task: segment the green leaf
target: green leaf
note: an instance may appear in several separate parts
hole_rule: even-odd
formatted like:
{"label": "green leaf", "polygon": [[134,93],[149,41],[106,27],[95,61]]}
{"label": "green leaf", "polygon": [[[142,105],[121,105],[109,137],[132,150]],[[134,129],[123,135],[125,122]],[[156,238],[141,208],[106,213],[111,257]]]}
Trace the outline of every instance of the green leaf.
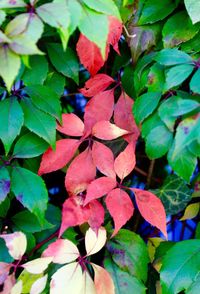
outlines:
{"label": "green leaf", "polygon": [[139,235],[127,230],[121,229],[117,235],[108,242],[107,248],[111,255],[114,262],[121,270],[126,272],[131,275],[136,277],[138,280],[146,282],[147,277],[147,267],[149,260],[149,258],[146,244],[144,242]]}
{"label": "green leaf", "polygon": [[200,9],[200,2],[195,0],[184,0],[185,5],[188,13],[193,23],[194,24],[200,21],[200,17],[199,13]]}
{"label": "green leaf", "polygon": [[19,134],[24,121],[23,117],[23,113],[21,108],[18,102],[15,98],[9,98],[0,102],[0,116],[3,123],[1,124],[0,125],[0,137],[4,145],[5,150],[6,154],[6,156],[9,152],[12,144],[15,139]]}
{"label": "green leaf", "polygon": [[0,203],[2,203],[6,197],[10,190],[10,178],[9,173],[7,169],[8,168],[6,168],[2,166],[1,168],[0,166]]}
{"label": "green leaf", "polygon": [[185,11],[181,11],[171,16],[167,21],[164,26],[162,31],[164,47],[167,48],[175,47],[176,46],[193,38],[197,33],[199,29],[199,24],[193,25],[188,15]]}
{"label": "green leaf", "polygon": [[187,240],[178,243],[171,248],[166,254],[163,259],[163,262],[160,275],[161,279],[162,291],[163,294],[173,294],[178,293],[188,288],[193,282],[195,278],[199,272],[200,264],[200,240]]}
{"label": "green leaf", "polygon": [[189,151],[197,157],[200,157],[200,142],[197,141],[199,140],[195,140],[193,141],[192,141],[188,147]]}
{"label": "green leaf", "polygon": [[61,107],[59,98],[60,98],[52,89],[46,86],[40,85],[31,85],[25,88],[28,95],[30,96],[31,100],[36,107],[44,112],[49,114],[54,117],[58,120],[61,121]]}
{"label": "green leaf", "polygon": [[200,275],[198,274],[197,278],[196,276],[193,282],[190,286],[186,291],[185,293],[188,294],[199,294],[200,284]]}
{"label": "green leaf", "polygon": [[23,136],[16,142],[13,153],[13,157],[18,158],[30,158],[38,156],[44,153],[44,151],[48,148],[48,144],[42,139],[36,135],[32,133],[28,133]]}
{"label": "green leaf", "polygon": [[25,125],[28,129],[42,138],[53,147],[55,146],[56,132],[56,122],[54,118],[35,107],[29,100],[24,98],[22,102],[21,100],[21,105],[23,109],[24,113],[24,123]]}
{"label": "green leaf", "polygon": [[161,92],[162,94],[163,90],[165,81],[164,67],[161,65],[157,63],[155,63],[150,69],[149,73],[148,74],[148,85],[147,83],[148,92]]}
{"label": "green leaf", "polygon": [[198,69],[194,74],[190,82],[190,90],[194,92],[195,93],[196,93],[200,94],[200,82],[199,84],[200,76],[200,69]]}
{"label": "green leaf", "polygon": [[30,293],[31,288],[34,282],[43,276],[43,272],[42,274],[32,274],[25,270],[23,270],[19,276],[18,279],[18,281],[21,280],[23,284],[22,293],[22,294],[26,294]]}
{"label": "green leaf", "polygon": [[134,76],[134,67],[131,65],[127,65],[129,66],[125,66],[121,80],[124,91],[131,97],[135,97],[135,93]]}
{"label": "green leaf", "polygon": [[1,0],[0,4],[0,8],[14,8],[21,7],[25,7],[26,5],[23,0],[15,0],[14,2],[9,0]]}
{"label": "green leaf", "polygon": [[51,62],[58,72],[62,73],[63,75],[73,79],[78,85],[79,79],[79,63],[76,55],[72,49],[67,47],[66,51],[63,51],[62,47],[60,44],[56,43],[49,43],[47,46],[48,54]]}
{"label": "green leaf", "polygon": [[[6,17],[6,13],[4,11],[0,10],[0,24],[1,26],[4,21]],[[1,4],[0,3],[0,5],[1,5]]]}
{"label": "green leaf", "polygon": [[161,93],[159,92],[149,92],[147,93],[146,93],[137,98],[134,104],[133,109],[134,117],[137,124],[141,123],[144,119],[148,117],[156,108],[158,104],[161,97]]}
{"label": "green leaf", "polygon": [[83,6],[83,12],[82,17],[79,23],[78,27],[81,33],[86,36],[89,40],[93,42],[100,48],[103,57],[104,59],[106,51],[105,53],[106,44],[108,33],[108,20],[107,16],[96,12],[94,10],[90,9],[86,6]]}
{"label": "green leaf", "polygon": [[83,0],[84,3],[90,8],[98,12],[109,15],[115,16],[120,19],[121,19],[118,9],[114,2],[111,0],[101,0],[97,1],[89,0]]}
{"label": "green leaf", "polygon": [[192,39],[186,42],[181,44],[181,50],[182,50],[188,53],[194,53],[192,54],[199,52],[200,50],[200,45],[199,41],[200,35],[200,30]]}
{"label": "green leaf", "polygon": [[79,24],[80,20],[82,16],[82,8],[79,2],[80,1],[74,0],[72,1],[67,1],[67,4],[69,12],[70,17],[69,32],[70,36],[73,33]]}
{"label": "green leaf", "polygon": [[63,75],[59,74],[56,72],[51,72],[53,73],[49,73],[46,80],[44,84],[50,88],[55,92],[58,94],[56,95],[62,96],[64,92],[65,81],[65,77]]}
{"label": "green leaf", "polygon": [[119,268],[110,258],[106,257],[104,264],[105,269],[109,272],[113,280],[115,287],[115,293],[117,294],[132,293],[134,290],[134,293],[140,294],[144,294],[146,293],[146,289],[143,283],[138,280],[138,279],[127,272],[124,271]]}
{"label": "green leaf", "polygon": [[163,65],[168,66],[177,65],[179,64],[192,63],[193,60],[189,55],[182,51],[175,48],[171,49],[164,49],[159,52],[159,54],[158,52],[154,58],[156,61]]}
{"label": "green leaf", "polygon": [[13,256],[12,258],[8,252],[8,249],[6,245],[5,246],[5,242],[1,237],[0,239],[0,262],[5,262],[10,263],[14,261]]}
{"label": "green leaf", "polygon": [[18,201],[20,201],[22,204],[24,206],[34,214],[35,214],[42,226],[46,223],[45,217],[45,213],[47,206],[48,199],[48,195],[47,190],[43,181],[42,178],[28,170],[20,167],[15,167],[12,172],[11,185],[11,189],[15,195]]}
{"label": "green leaf", "polygon": [[5,218],[7,215],[8,211],[10,207],[10,200],[7,196],[4,201],[0,203],[0,216],[1,218]]}
{"label": "green leaf", "polygon": [[173,67],[166,71],[166,78],[165,89],[166,91],[172,88],[181,84],[188,78],[194,69],[194,65],[186,64],[181,64],[183,65],[178,65]]}
{"label": "green leaf", "polygon": [[23,74],[22,79],[25,85],[40,84],[42,85],[44,82],[47,76],[48,70],[48,63],[45,57],[43,56],[31,56],[29,60],[29,68],[26,68]]}
{"label": "green leaf", "polygon": [[174,174],[175,175],[169,175],[165,180],[163,184],[160,188],[155,190],[151,190],[152,192],[160,198],[164,206],[167,215],[173,215],[178,213],[184,209],[189,201],[191,200],[192,194],[191,190],[188,187],[183,179],[179,177]]}
{"label": "green leaf", "polygon": [[0,46],[0,61],[1,59],[0,66],[0,75],[3,79],[4,80],[9,91],[10,91],[13,83],[19,71],[21,62],[20,61],[20,57],[11,51],[7,45],[2,45],[4,46]]}
{"label": "green leaf", "polygon": [[14,36],[12,39],[12,43],[10,43],[9,47],[16,53],[22,55],[33,55],[37,54],[41,55],[45,54],[43,52],[39,50],[34,41],[28,36],[22,34],[20,35]]}
{"label": "green leaf", "polygon": [[147,0],[144,5],[142,11],[141,15],[138,22],[139,25],[145,25],[143,24],[153,23],[163,19],[171,13],[176,7],[177,6],[173,1],[169,0],[157,1],[159,0]]}

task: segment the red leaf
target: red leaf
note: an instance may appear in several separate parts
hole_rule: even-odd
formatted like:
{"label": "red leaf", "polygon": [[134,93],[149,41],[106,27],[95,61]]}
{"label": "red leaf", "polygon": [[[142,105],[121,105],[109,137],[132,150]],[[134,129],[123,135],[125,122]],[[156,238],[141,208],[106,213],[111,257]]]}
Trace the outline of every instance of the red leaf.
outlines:
{"label": "red leaf", "polygon": [[92,149],[92,155],[94,163],[101,173],[107,176],[115,179],[116,177],[116,175],[114,169],[114,156],[110,148],[99,142],[95,141],[93,144]]}
{"label": "red leaf", "polygon": [[74,139],[63,139],[56,142],[56,148],[54,151],[50,146],[47,150],[44,154],[43,153],[42,159],[38,173],[38,175],[40,175],[54,171],[55,171],[64,167],[72,158],[75,152],[79,146],[79,141]]}
{"label": "red leaf", "polygon": [[85,84],[84,88],[80,89],[80,91],[83,95],[87,97],[91,97],[96,95],[103,91],[110,85],[115,82],[115,80],[109,76],[105,74],[98,74],[88,80],[87,81]]}
{"label": "red leaf", "polygon": [[135,156],[135,150],[134,145],[133,143],[129,143],[125,149],[125,150],[120,153],[115,160],[114,164],[114,168],[116,173],[118,177],[122,180],[128,175],[131,173],[135,166],[136,161]]}
{"label": "red leaf", "polygon": [[109,16],[109,32],[107,42],[108,44],[112,45],[114,50],[119,54],[120,54],[118,46],[118,43],[122,33],[122,24],[117,18],[113,16]]}
{"label": "red leaf", "polygon": [[84,131],[84,125],[80,118],[74,114],[72,113],[68,114],[63,114],[62,117],[62,122],[63,122],[62,126],[58,125],[57,126],[57,130],[66,135],[73,136],[82,136]]}
{"label": "red leaf", "polygon": [[85,128],[91,132],[92,127],[94,126],[96,122],[100,121],[105,120],[109,121],[112,116],[113,112],[114,104],[114,92],[113,90],[109,90],[98,94],[91,99],[87,104],[85,109],[84,120],[85,124]]}
{"label": "red leaf", "polygon": [[76,46],[77,53],[81,62],[88,71],[90,72],[91,76],[94,76],[104,64],[105,61],[104,61],[99,48],[98,49],[97,45],[88,39],[82,34],[80,34],[80,36]]}
{"label": "red leaf", "polygon": [[103,268],[93,263],[90,264],[93,266],[94,272],[94,282],[97,294],[115,294],[115,289],[113,281],[109,273]]}
{"label": "red leaf", "polygon": [[96,179],[89,184],[87,190],[86,199],[85,197],[84,205],[88,204],[88,203],[94,199],[97,199],[105,195],[110,192],[110,191],[116,187],[116,180],[112,178],[106,177],[101,177],[97,179]]}
{"label": "red leaf", "polygon": [[86,206],[89,206],[90,210],[90,216],[88,220],[88,222],[90,226],[93,230],[98,231],[98,230],[104,221],[104,209],[102,205],[97,200],[93,200]]}
{"label": "red leaf", "polygon": [[81,153],[73,160],[68,169],[65,180],[65,186],[69,194],[76,195],[84,191],[87,187],[90,182],[95,179],[96,173],[96,168],[93,162],[91,151],[88,147],[84,152]]}
{"label": "red leaf", "polygon": [[114,124],[113,124],[108,121],[102,120],[104,121],[100,121],[95,124],[92,130],[92,134],[96,137],[100,139],[106,140],[110,140],[115,139],[119,137],[129,133],[128,131],[120,128]]}
{"label": "red leaf", "polygon": [[107,195],[105,202],[108,209],[110,213],[114,220],[115,226],[114,232],[113,232],[112,236],[116,235],[119,230],[131,217],[133,215],[134,209],[132,202],[128,194],[124,191],[118,188],[117,188],[113,190]]}
{"label": "red leaf", "polygon": [[75,226],[80,225],[88,221],[89,218],[91,213],[89,205],[83,207],[83,203],[82,198],[81,196],[74,196],[69,198],[64,202],[62,210],[62,220],[59,236],[60,237],[66,229],[72,226]]}
{"label": "red leaf", "polygon": [[136,200],[137,205],[140,212],[144,219],[150,223],[152,225],[157,227],[166,237],[167,239],[166,222],[166,214],[162,203],[160,199],[152,193],[148,191],[132,188],[131,190],[134,192]]}
{"label": "red leaf", "polygon": [[133,114],[132,113],[133,101],[128,95],[123,92],[122,92],[115,106],[114,113],[114,120],[115,124],[121,128],[125,129],[132,133],[134,133],[133,134],[125,136],[128,140],[127,139],[128,142],[132,141],[136,142],[137,139],[140,133],[138,128],[134,120]]}

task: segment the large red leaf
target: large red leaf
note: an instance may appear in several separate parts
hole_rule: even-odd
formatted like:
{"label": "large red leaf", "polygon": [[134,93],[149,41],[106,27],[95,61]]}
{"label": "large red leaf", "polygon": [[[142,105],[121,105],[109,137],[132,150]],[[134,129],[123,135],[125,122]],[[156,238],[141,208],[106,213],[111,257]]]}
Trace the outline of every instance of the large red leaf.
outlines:
{"label": "large red leaf", "polygon": [[118,43],[122,33],[122,27],[123,29],[122,22],[121,23],[120,20],[113,16],[109,16],[109,32],[108,36],[107,43],[108,44],[112,45],[115,51],[119,54]]}
{"label": "large red leaf", "polygon": [[114,169],[114,156],[110,148],[99,142],[95,141],[94,142],[92,148],[92,155],[94,163],[101,173],[107,176],[115,179],[116,177],[116,175]]}
{"label": "large red leaf", "polygon": [[85,124],[85,128],[91,132],[92,127],[94,126],[96,122],[104,120],[109,121],[112,116],[113,112],[114,104],[114,92],[113,90],[109,90],[100,93],[94,96],[87,104],[85,108],[84,120]]}
{"label": "large red leaf", "polygon": [[97,294],[115,294],[115,289],[113,281],[109,273],[103,268],[93,263],[90,264],[93,266],[94,272],[94,282]]}
{"label": "large red leaf", "polygon": [[97,179],[96,179],[89,184],[87,190],[86,199],[85,197],[84,205],[88,204],[91,200],[100,198],[108,193],[113,189],[116,187],[116,180],[112,178],[106,177],[101,177]]}
{"label": "large red leaf", "polygon": [[131,173],[135,166],[136,161],[135,156],[135,147],[133,143],[129,143],[125,149],[125,150],[120,153],[115,160],[114,164],[114,168],[116,173],[118,177],[122,180],[128,175]]}
{"label": "large red leaf", "polygon": [[72,113],[68,114],[63,114],[62,117],[62,126],[58,124],[57,126],[57,130],[66,135],[73,136],[82,136],[84,131],[84,125],[80,118],[74,114]]}
{"label": "large red leaf", "polygon": [[92,130],[92,134],[96,137],[100,139],[106,140],[110,140],[115,139],[119,137],[129,133],[128,131],[120,128],[114,124],[113,124],[108,121],[103,120],[98,122],[94,125],[94,126]]}
{"label": "large red leaf", "polygon": [[109,76],[105,74],[98,74],[88,80],[87,81],[85,84],[84,88],[80,89],[80,91],[83,95],[87,97],[91,97],[96,95],[103,91],[110,85],[115,82],[115,80]]}
{"label": "large red leaf", "polygon": [[88,222],[91,228],[97,232],[97,231],[103,223],[104,221],[104,213],[105,215],[104,209],[101,203],[98,202],[98,200],[93,200],[87,205],[90,209],[90,216],[88,220]]}
{"label": "large red leaf", "polygon": [[84,152],[80,153],[72,162],[68,168],[65,180],[65,186],[69,194],[76,195],[84,191],[87,187],[90,182],[95,179],[96,173],[96,168],[93,162],[91,151],[88,147]]}
{"label": "large red leaf", "polygon": [[118,188],[117,188],[113,190],[107,195],[105,202],[108,209],[110,213],[114,220],[115,228],[113,233],[112,236],[116,235],[119,230],[131,217],[133,215],[134,209],[132,202],[128,194],[124,191]]}
{"label": "large red leaf", "polygon": [[160,229],[163,234],[167,237],[166,224],[166,214],[162,203],[160,199],[152,193],[148,191],[132,188],[131,190],[134,192],[136,200],[137,205],[140,212],[144,219],[150,223],[151,225],[155,226],[159,229]]}
{"label": "large red leaf", "polygon": [[80,36],[76,46],[77,53],[81,62],[91,75],[92,76],[94,76],[104,64],[105,61],[104,61],[99,48],[98,48],[96,44],[91,41],[86,37],[82,34],[80,34]]}
{"label": "large red leaf", "polygon": [[47,150],[44,154],[43,153],[42,159],[38,173],[40,175],[54,171],[55,171],[64,167],[72,158],[75,152],[79,146],[79,140],[71,139],[63,139],[56,142],[56,148],[54,151],[50,146]]}

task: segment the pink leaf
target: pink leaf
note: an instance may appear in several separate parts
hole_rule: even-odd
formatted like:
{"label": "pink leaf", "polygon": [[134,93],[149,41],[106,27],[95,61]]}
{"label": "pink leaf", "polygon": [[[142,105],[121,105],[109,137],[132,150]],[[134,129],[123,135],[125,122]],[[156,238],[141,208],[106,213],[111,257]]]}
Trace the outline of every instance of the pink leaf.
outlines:
{"label": "pink leaf", "polygon": [[104,121],[97,122],[94,126],[92,130],[92,134],[96,137],[103,140],[110,140],[115,139],[119,137],[129,133],[128,131],[120,128],[114,124],[113,124],[108,121],[102,120]]}
{"label": "pink leaf", "polygon": [[91,132],[92,127],[94,126],[96,122],[100,121],[105,120],[109,121],[112,116],[113,112],[114,104],[114,91],[112,90],[109,90],[102,92],[93,97],[87,104],[85,109],[84,120],[85,124],[85,128]]}
{"label": "pink leaf", "polygon": [[0,262],[0,285],[4,284],[4,283],[7,278],[9,274],[9,272],[12,266],[11,264],[3,262]]}
{"label": "pink leaf", "polygon": [[69,193],[69,194],[76,195],[84,191],[87,187],[90,182],[95,178],[96,174],[96,168],[93,162],[91,151],[88,147],[84,152],[81,153],[73,160],[68,169],[65,180],[65,184],[66,188]]}
{"label": "pink leaf", "polygon": [[3,287],[3,291],[1,291],[1,294],[10,294],[12,290],[12,289],[16,282],[15,275],[14,273],[13,273],[9,275],[5,281]]}
{"label": "pink leaf", "polygon": [[110,148],[99,142],[95,141],[93,144],[92,149],[92,155],[94,163],[101,173],[109,177],[116,178],[116,175],[114,169],[114,156]]}
{"label": "pink leaf", "polygon": [[152,193],[148,191],[132,188],[131,190],[134,192],[136,200],[137,205],[140,212],[144,219],[147,221],[152,225],[157,227],[165,236],[167,239],[166,222],[166,214],[162,203],[160,199]]}
{"label": "pink leaf", "polygon": [[88,256],[89,256],[98,252],[102,249],[106,242],[107,237],[106,236],[106,232],[105,228],[102,227],[98,229],[97,232],[96,232],[90,228],[87,231],[85,237],[85,244],[87,255]]}
{"label": "pink leaf", "polygon": [[98,49],[97,45],[92,42],[82,34],[80,34],[80,36],[76,46],[77,53],[79,57],[80,61],[89,72],[90,72],[91,76],[94,76],[104,64],[105,61],[104,61],[99,48]]}
{"label": "pink leaf", "polygon": [[90,226],[93,230],[98,230],[100,226],[101,226],[104,221],[104,209],[101,203],[100,204],[97,200],[93,200],[87,205],[90,209],[90,216],[88,220],[88,222]]}
{"label": "pink leaf", "polygon": [[99,294],[115,294],[115,289],[113,281],[109,273],[103,268],[93,263],[90,264],[93,266],[94,272],[94,281],[96,289],[96,293]]}
{"label": "pink leaf", "polygon": [[73,136],[82,136],[84,131],[84,125],[80,118],[74,114],[72,113],[68,114],[63,114],[62,117],[62,125],[57,124],[57,130],[66,135]]}
{"label": "pink leaf", "polygon": [[108,36],[107,43],[113,46],[114,50],[119,54],[120,54],[119,52],[118,43],[122,33],[122,22],[120,22],[117,18],[113,16],[109,16],[109,32]]}
{"label": "pink leaf", "polygon": [[116,184],[116,180],[112,178],[106,177],[101,177],[97,179],[96,179],[89,184],[87,190],[86,199],[85,197],[84,205],[88,204],[91,200],[100,198],[108,193],[113,189],[115,188]]}
{"label": "pink leaf", "polygon": [[136,161],[135,156],[135,150],[134,145],[133,143],[129,143],[125,149],[125,150],[120,153],[115,160],[114,164],[114,168],[116,173],[118,177],[122,180],[128,175],[131,173],[135,166]]}
{"label": "pink leaf", "polygon": [[54,151],[50,146],[47,150],[44,154],[43,153],[42,159],[38,173],[40,175],[54,171],[55,171],[62,168],[71,160],[73,156],[80,144],[78,140],[72,139],[62,139],[56,142],[56,148]]}
{"label": "pink leaf", "polygon": [[96,95],[103,91],[110,85],[115,82],[115,80],[109,76],[105,74],[98,74],[88,80],[87,81],[85,84],[84,88],[80,89],[80,91],[83,95],[87,97],[91,97]]}
{"label": "pink leaf", "polygon": [[118,188],[117,188],[113,190],[107,195],[105,202],[108,209],[110,213],[114,220],[115,226],[114,232],[113,232],[112,236],[116,235],[119,230],[131,217],[133,215],[134,209],[132,202],[128,194],[124,191]]}

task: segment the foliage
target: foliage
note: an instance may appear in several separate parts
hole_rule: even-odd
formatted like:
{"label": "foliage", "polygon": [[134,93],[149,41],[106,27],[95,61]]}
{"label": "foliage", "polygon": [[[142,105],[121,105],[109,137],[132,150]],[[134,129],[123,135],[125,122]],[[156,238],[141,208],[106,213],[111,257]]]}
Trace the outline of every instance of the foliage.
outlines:
{"label": "foliage", "polygon": [[[175,243],[167,240],[167,224],[166,215],[175,215],[181,222],[194,217],[198,220],[200,181],[197,164],[200,153],[200,55],[199,37],[200,29],[199,2],[192,0],[138,0],[79,0],[0,0],[0,115],[1,119],[0,132],[0,280],[1,292],[14,294],[23,293],[39,294],[86,293],[110,294],[117,293],[155,293],[172,294],[182,292],[187,294],[198,293],[200,257],[199,226],[197,226],[195,239]],[[53,176],[64,178],[62,195],[51,195],[49,184]],[[139,230],[144,220],[154,227],[150,235],[144,236]],[[74,105],[79,96],[86,105],[78,110]],[[134,183],[135,176],[140,184]]]}

